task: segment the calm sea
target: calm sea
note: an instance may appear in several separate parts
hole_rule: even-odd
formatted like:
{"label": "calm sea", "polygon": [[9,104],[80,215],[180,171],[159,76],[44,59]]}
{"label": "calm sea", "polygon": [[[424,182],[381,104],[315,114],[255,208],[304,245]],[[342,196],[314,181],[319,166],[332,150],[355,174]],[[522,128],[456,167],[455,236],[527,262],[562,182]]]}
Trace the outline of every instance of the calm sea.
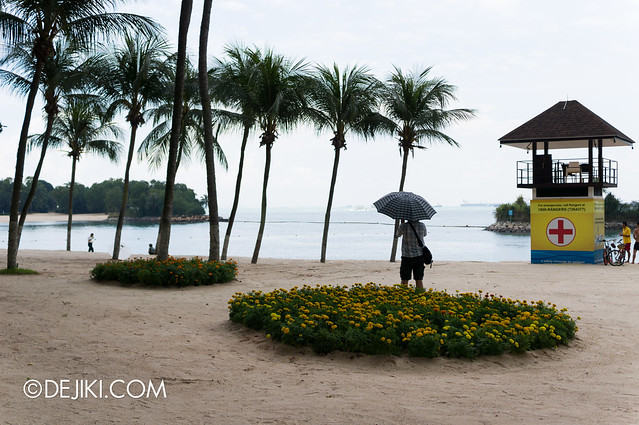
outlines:
{"label": "calm sea", "polygon": [[[494,207],[474,206],[457,207],[438,207],[433,220],[425,221],[428,231],[426,243],[433,253],[435,260],[475,261],[530,261],[530,237],[526,235],[507,235],[484,231],[484,227],[492,223]],[[389,260],[393,230],[393,220],[371,209],[337,209],[332,213],[327,252],[327,260],[350,259]],[[323,227],[324,211],[319,209],[271,209],[268,213],[260,257],[300,259],[319,259]],[[174,224],[172,228],[170,251],[171,255],[189,255],[208,256],[208,223]],[[25,225],[21,242],[20,249],[64,250],[66,246],[66,223],[39,223]],[[252,257],[259,224],[259,210],[238,212],[229,247],[229,257]],[[111,253],[116,224],[108,223],[78,223],[73,224],[72,237],[72,251],[83,251],[87,249],[86,241],[90,232],[96,235],[94,246],[96,251]],[[155,244],[157,233],[157,225],[128,224],[123,228],[121,258],[129,255],[146,254],[149,242]],[[3,223],[0,227],[0,246],[6,247],[8,225]],[[226,230],[226,223],[221,223],[221,240]]]}

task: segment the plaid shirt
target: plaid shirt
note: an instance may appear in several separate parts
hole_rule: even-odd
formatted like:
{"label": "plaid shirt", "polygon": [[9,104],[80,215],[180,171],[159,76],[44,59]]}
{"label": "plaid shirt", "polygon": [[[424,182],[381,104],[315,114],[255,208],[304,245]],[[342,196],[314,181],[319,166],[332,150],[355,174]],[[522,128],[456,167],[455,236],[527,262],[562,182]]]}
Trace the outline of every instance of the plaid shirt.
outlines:
{"label": "plaid shirt", "polygon": [[[414,232],[407,221],[399,226],[396,237],[402,237],[402,257],[418,257],[422,255],[422,249],[419,244]],[[413,221],[412,223],[415,230],[422,240],[427,234],[426,226],[422,223]]]}

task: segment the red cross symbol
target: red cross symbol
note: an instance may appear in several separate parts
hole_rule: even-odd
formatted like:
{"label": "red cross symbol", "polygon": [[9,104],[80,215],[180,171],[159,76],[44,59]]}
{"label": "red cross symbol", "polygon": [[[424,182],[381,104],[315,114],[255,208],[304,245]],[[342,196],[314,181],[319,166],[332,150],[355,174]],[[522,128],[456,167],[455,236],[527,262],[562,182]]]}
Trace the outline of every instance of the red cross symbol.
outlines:
{"label": "red cross symbol", "polygon": [[547,237],[552,244],[559,246],[565,246],[570,244],[574,239],[576,233],[575,224],[566,218],[561,217],[551,220],[546,229]]}

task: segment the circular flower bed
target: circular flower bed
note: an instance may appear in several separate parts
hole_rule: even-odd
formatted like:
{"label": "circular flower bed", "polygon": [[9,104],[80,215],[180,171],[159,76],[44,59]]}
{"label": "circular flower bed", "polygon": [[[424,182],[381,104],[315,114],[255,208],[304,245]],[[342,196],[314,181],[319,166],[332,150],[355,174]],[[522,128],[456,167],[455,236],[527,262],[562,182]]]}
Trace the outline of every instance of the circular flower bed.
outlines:
{"label": "circular flower bed", "polygon": [[130,284],[139,283],[152,286],[179,286],[177,287],[204,285],[227,282],[233,280],[237,274],[237,263],[232,260],[224,262],[206,261],[196,257],[191,259],[170,257],[166,260],[161,261],[154,258],[148,259],[138,259],[119,261],[111,261],[104,263],[98,263],[91,272],[91,277],[99,281],[118,281],[124,284]]}
{"label": "circular flower bed", "polygon": [[290,290],[281,289],[266,293],[261,292],[237,293],[229,301],[230,319],[254,329],[265,330],[268,337],[291,345],[312,347],[318,354],[337,350],[375,354],[400,354],[407,351],[410,356],[429,357],[443,356],[472,358],[481,355],[496,355],[505,352],[518,352],[567,344],[578,329],[575,322],[563,309],[558,312],[555,305],[541,301],[532,302],[513,300],[492,294],[472,293],[457,293],[453,295],[431,289],[420,293],[410,288],[398,285],[390,287],[370,283],[365,285],[357,284],[351,287],[324,285],[295,287]]}

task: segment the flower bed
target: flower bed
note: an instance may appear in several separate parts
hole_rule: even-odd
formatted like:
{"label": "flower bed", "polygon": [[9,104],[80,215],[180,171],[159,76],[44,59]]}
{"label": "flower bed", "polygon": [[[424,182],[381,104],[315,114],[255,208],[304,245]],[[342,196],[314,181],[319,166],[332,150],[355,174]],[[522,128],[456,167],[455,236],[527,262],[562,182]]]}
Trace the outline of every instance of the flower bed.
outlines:
{"label": "flower bed", "polygon": [[406,351],[410,356],[429,357],[443,356],[472,358],[481,355],[496,355],[506,352],[516,353],[540,348],[555,347],[573,338],[578,327],[565,310],[557,311],[556,306],[542,301],[532,302],[513,300],[481,292],[449,294],[432,290],[416,293],[414,289],[398,285],[390,287],[370,283],[365,285],[357,284],[351,287],[330,285],[276,290],[268,293],[257,292],[237,293],[229,301],[230,319],[255,329],[267,331],[267,337],[297,346],[311,346],[318,354],[337,350],[375,354],[400,354]]}
{"label": "flower bed", "polygon": [[189,259],[169,257],[166,261],[160,261],[156,259],[137,259],[121,261],[113,261],[97,264],[91,272],[91,277],[99,281],[118,281],[124,284],[130,284],[139,283],[152,286],[179,286],[177,287],[204,285],[227,282],[233,280],[237,274],[237,263],[233,260],[225,262],[205,261],[197,257]]}

